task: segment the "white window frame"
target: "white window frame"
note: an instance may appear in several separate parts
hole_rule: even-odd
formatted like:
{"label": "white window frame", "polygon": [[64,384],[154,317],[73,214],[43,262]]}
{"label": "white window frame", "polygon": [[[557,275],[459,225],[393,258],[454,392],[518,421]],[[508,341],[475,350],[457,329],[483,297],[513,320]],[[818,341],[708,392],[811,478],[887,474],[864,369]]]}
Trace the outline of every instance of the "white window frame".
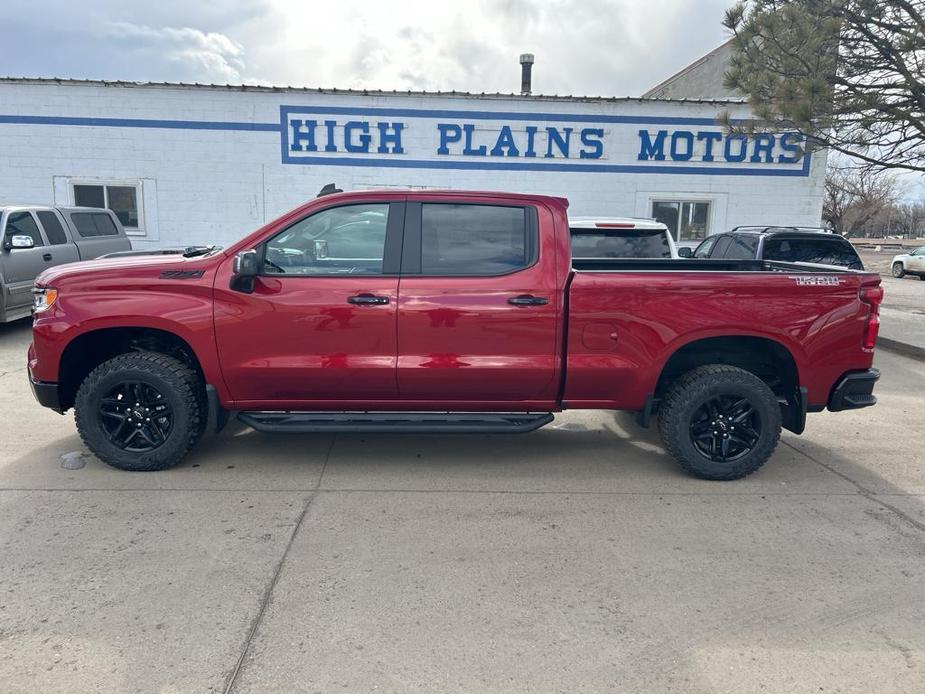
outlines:
{"label": "white window frame", "polygon": [[[637,191],[635,195],[635,216],[651,218],[653,202],[710,202],[710,211],[708,217],[707,237],[728,230],[727,221],[728,217],[729,193],[721,191],[696,191],[673,189],[667,188],[660,190],[649,189]],[[701,242],[697,241],[679,241],[678,247],[695,247]]]}
{"label": "white window frame", "polygon": [[76,205],[75,187],[80,185],[97,186],[103,187],[104,201],[108,209],[108,197],[107,186],[130,187],[135,189],[138,218],[138,227],[125,227],[126,235],[143,237],[147,235],[146,228],[144,189],[143,181],[138,179],[69,178],[67,184],[69,205]]}
{"label": "white window frame", "polygon": [[[679,204],[679,209],[678,227],[668,230],[677,244],[698,244],[714,233],[715,201],[711,198],[702,198],[686,195],[680,195],[676,197],[672,196],[660,196],[650,199],[649,204],[648,216],[654,217],[654,206],[659,203],[670,204]],[[708,209],[705,232],[703,238],[695,239],[680,239],[680,211],[685,203],[693,204],[700,203],[708,203]]]}

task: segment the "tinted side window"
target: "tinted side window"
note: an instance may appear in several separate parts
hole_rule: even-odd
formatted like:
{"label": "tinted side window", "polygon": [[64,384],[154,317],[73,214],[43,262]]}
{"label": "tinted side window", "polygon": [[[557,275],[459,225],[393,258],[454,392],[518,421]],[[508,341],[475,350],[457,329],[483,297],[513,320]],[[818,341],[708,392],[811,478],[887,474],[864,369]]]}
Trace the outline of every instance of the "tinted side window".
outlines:
{"label": "tinted side window", "polygon": [[754,259],[757,246],[757,238],[749,236],[730,236],[731,242],[727,247],[725,251],[724,257],[730,259]]}
{"label": "tinted side window", "polygon": [[344,206],[325,209],[298,222],[279,233],[267,243],[264,270],[265,274],[315,275],[362,274],[382,274],[389,209],[389,203],[376,203]]}
{"label": "tinted side window", "polygon": [[6,226],[6,236],[23,235],[28,236],[32,238],[36,247],[43,246],[44,242],[38,227],[30,212],[21,211],[23,212],[14,212],[9,215]]}
{"label": "tinted side window", "polygon": [[532,261],[535,231],[528,237],[527,210],[522,207],[509,207],[468,204],[441,204],[422,204],[422,274],[430,275],[499,275],[527,267]]}
{"label": "tinted side window", "polygon": [[717,242],[709,256],[714,259],[723,258],[727,248],[731,245],[732,241],[729,236],[722,236]]}
{"label": "tinted side window", "polygon": [[571,230],[571,239],[572,257],[577,258],[670,258],[671,254],[666,232],[659,230],[614,229],[610,230],[577,228]]}
{"label": "tinted side window", "polygon": [[105,213],[71,213],[71,218],[81,237],[113,236],[118,235],[118,230],[109,215]]}
{"label": "tinted side window", "polygon": [[56,214],[48,209],[43,211],[37,211],[37,215],[41,223],[47,237],[51,245],[59,245],[69,243],[66,234]]}
{"label": "tinted side window", "polygon": [[863,265],[854,249],[849,242],[837,237],[824,237],[819,239],[805,238],[778,239],[772,238],[765,240],[763,255],[764,259],[788,262],[804,262],[839,266],[851,269],[863,269]]}
{"label": "tinted side window", "polygon": [[699,258],[708,258],[713,247],[716,243],[719,237],[714,236],[708,238],[697,247],[692,257]]}

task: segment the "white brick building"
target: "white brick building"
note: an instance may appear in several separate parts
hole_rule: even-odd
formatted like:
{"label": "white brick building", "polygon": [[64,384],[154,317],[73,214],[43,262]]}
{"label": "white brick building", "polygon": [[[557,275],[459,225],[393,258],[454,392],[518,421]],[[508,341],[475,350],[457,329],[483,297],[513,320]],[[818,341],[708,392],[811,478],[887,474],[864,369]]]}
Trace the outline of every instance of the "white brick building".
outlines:
{"label": "white brick building", "polygon": [[123,218],[137,248],[208,243],[226,244],[311,197],[329,181],[345,189],[377,187],[437,187],[536,192],[567,196],[574,215],[659,216],[672,224],[684,245],[694,245],[701,236],[744,224],[820,224],[825,156],[799,157],[800,140],[795,134],[765,135],[749,140],[727,136],[714,120],[724,110],[744,119],[750,112],[742,101],[619,99],[432,93],[355,92],[276,88],[88,82],[61,80],[0,79],[0,202],[108,204]]}

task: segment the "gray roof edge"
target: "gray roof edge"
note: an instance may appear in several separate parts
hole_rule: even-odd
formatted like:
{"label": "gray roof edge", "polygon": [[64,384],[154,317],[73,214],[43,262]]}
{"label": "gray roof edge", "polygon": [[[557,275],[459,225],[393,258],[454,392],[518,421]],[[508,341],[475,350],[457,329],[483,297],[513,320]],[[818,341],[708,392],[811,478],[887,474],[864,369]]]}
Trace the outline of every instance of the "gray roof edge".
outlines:
{"label": "gray roof edge", "polygon": [[644,95],[636,97],[627,96],[529,95],[511,93],[489,92],[397,90],[344,89],[259,85],[242,85],[110,80],[60,78],[0,76],[0,84],[19,84],[43,86],[53,85],[68,86],[93,86],[100,87],[204,90],[286,94],[290,93],[365,96],[423,96],[517,100],[531,102],[539,101],[600,103],[621,102],[654,102],[732,104],[746,104],[746,99],[710,98],[656,98]]}

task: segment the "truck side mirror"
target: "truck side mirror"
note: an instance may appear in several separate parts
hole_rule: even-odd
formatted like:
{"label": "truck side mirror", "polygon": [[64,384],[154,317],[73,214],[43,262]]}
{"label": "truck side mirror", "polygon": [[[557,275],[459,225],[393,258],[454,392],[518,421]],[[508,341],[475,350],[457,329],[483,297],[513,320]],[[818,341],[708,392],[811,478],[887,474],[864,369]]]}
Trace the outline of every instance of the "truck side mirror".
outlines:
{"label": "truck side mirror", "polygon": [[690,247],[679,247],[678,250],[678,254],[680,258],[693,258],[693,252]]}
{"label": "truck side mirror", "polygon": [[30,249],[35,247],[34,239],[30,236],[26,235],[13,235],[5,237],[4,244],[4,250],[23,249]]}
{"label": "truck side mirror", "polygon": [[252,293],[254,290],[254,282],[259,273],[259,253],[255,250],[241,251],[234,257],[233,264],[233,275],[231,280],[230,287],[233,290],[245,293]]}

